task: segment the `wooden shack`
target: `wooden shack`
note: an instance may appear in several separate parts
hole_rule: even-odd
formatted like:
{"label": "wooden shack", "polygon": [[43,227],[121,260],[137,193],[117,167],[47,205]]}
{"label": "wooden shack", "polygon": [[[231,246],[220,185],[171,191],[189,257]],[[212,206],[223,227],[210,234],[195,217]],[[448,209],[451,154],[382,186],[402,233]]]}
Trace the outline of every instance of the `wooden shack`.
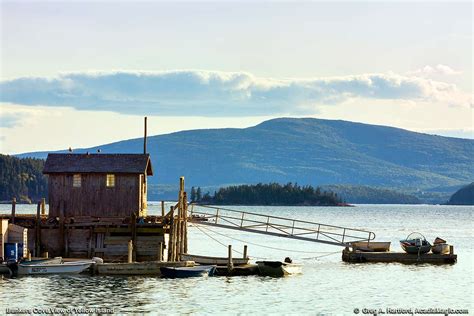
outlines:
{"label": "wooden shack", "polygon": [[146,216],[147,202],[147,176],[153,175],[151,162],[149,154],[78,154],[69,153],[65,154],[48,154],[43,173],[48,175],[49,201],[49,217],[80,218],[88,217],[95,218],[119,217],[121,218],[128,217],[134,214],[140,217]]}

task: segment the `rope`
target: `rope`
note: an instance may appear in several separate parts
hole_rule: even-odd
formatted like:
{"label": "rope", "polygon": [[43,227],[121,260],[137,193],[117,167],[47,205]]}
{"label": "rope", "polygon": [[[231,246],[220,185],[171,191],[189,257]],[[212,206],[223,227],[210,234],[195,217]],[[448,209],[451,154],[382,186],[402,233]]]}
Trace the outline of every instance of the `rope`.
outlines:
{"label": "rope", "polygon": [[[205,229],[211,231],[216,234],[241,242],[250,244],[261,247],[275,250],[291,252],[303,253],[312,254],[320,253],[325,254],[317,257],[322,257],[330,255],[335,253],[339,253],[341,251],[333,252],[312,252],[308,251],[292,250],[287,249],[268,246],[255,243],[243,240],[233,237],[228,236],[218,232],[212,230],[206,227]],[[196,223],[193,223],[195,227],[202,231],[198,226],[200,226]],[[211,237],[214,240],[223,245],[227,247],[227,246],[222,243]],[[207,233],[206,235],[210,237]],[[318,258],[316,257],[311,257],[314,258]]]}

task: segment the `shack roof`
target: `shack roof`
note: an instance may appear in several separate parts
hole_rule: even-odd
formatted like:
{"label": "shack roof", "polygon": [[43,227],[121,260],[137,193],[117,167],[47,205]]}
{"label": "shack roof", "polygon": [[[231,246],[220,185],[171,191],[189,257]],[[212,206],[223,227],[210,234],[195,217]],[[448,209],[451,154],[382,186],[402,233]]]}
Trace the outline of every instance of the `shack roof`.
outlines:
{"label": "shack roof", "polygon": [[120,173],[153,175],[151,162],[149,154],[86,154],[57,153],[48,155],[43,171],[44,174],[61,173]]}

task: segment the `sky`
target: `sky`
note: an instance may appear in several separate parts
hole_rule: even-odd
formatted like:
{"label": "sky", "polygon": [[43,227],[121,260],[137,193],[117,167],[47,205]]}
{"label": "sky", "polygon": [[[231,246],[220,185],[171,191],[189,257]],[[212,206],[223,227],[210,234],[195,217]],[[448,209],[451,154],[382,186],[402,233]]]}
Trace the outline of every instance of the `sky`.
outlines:
{"label": "sky", "polygon": [[191,129],[253,126],[265,120],[278,117],[309,117],[344,120],[398,127],[418,132],[474,139],[473,112],[472,50],[473,8],[472,2],[283,2],[147,2],[127,1],[113,2],[1,1],[0,44],[0,152],[6,154],[93,146],[143,136],[143,116],[148,116],[148,134],[153,135]]}

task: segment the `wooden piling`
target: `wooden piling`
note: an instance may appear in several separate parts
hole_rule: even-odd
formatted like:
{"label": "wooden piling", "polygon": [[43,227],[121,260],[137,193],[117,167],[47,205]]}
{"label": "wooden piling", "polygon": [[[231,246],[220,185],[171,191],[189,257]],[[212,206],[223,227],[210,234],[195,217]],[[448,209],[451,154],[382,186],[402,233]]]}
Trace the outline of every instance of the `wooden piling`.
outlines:
{"label": "wooden piling", "polygon": [[45,206],[45,198],[42,198],[41,201],[41,214],[42,216],[46,215]]}
{"label": "wooden piling", "polygon": [[161,215],[163,219],[165,216],[165,202],[163,201],[161,201],[161,213],[163,215]]}
{"label": "wooden piling", "polygon": [[13,197],[12,201],[11,218],[11,223],[13,224],[15,223],[16,207],[16,197]]}
{"label": "wooden piling", "polygon": [[247,257],[247,247],[248,249],[247,245],[244,245],[243,256],[244,259],[248,258]]}
{"label": "wooden piling", "polygon": [[163,261],[163,243],[161,242],[159,243],[158,254],[158,261]]}
{"label": "wooden piling", "polygon": [[183,231],[183,252],[186,253],[188,252],[188,244],[187,231],[188,211],[187,194],[185,191],[183,195],[184,213],[183,216],[184,216],[183,220],[184,224]]}
{"label": "wooden piling", "polygon": [[[64,255],[65,255],[65,242],[64,229],[65,225],[64,224],[65,220],[64,215],[65,211],[65,203],[64,201],[60,201],[59,227],[60,237],[60,244],[61,254]],[[39,206],[38,208],[38,218],[39,216]]]}
{"label": "wooden piling", "polygon": [[136,261],[136,257],[137,239],[137,214],[134,212],[131,217],[131,231],[132,249],[132,260],[135,261]]}
{"label": "wooden piling", "polygon": [[41,224],[40,207],[40,203],[38,203],[37,206],[36,224],[35,231],[35,256],[39,256],[40,255],[41,247]]}
{"label": "wooden piling", "polygon": [[132,263],[133,261],[133,242],[134,241],[130,240],[128,242],[128,263]]}
{"label": "wooden piling", "polygon": [[173,232],[174,224],[174,208],[172,205],[170,208],[170,215],[169,230],[168,249],[168,261],[173,261],[173,257],[172,259],[173,253],[173,240],[174,230]]}
{"label": "wooden piling", "polygon": [[228,257],[227,268],[229,273],[233,270],[233,266],[232,253],[232,245],[228,245]]}

